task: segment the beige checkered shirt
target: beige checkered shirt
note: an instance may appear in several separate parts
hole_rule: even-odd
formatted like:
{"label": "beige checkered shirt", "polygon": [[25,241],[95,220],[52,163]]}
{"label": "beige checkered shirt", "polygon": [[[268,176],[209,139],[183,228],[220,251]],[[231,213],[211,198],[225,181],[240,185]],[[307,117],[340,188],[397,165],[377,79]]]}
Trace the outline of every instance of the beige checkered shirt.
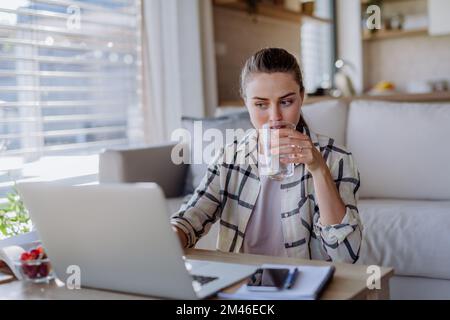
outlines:
{"label": "beige checkered shirt", "polygon": [[[322,226],[319,221],[320,213],[312,177],[303,164],[296,164],[293,176],[284,180],[281,185],[281,209],[280,216],[285,246],[288,256],[292,257],[354,263],[358,259],[362,237],[362,227],[359,216],[357,205],[360,176],[351,154],[342,147],[335,145],[333,139],[311,132],[308,127],[302,127],[301,132],[308,135],[316,148],[321,152],[331,173],[346,208],[346,214],[339,225]],[[193,247],[200,238],[207,233],[213,223],[220,220],[217,250],[229,252],[240,252],[245,235],[245,231],[260,191],[260,183],[257,160],[257,145],[258,135],[256,130],[244,136],[240,142],[236,141],[224,148],[209,167],[207,173],[188,202],[183,205],[171,218],[171,223],[183,230],[188,235],[188,246]]]}

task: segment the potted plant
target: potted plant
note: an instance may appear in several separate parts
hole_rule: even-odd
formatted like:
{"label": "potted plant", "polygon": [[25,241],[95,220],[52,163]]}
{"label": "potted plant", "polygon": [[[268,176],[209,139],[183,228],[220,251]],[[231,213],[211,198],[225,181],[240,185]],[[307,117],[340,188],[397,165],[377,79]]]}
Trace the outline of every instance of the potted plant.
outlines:
{"label": "potted plant", "polygon": [[29,232],[31,231],[32,227],[31,221],[28,212],[23,203],[15,187],[12,192],[7,194],[7,203],[0,206],[0,239],[9,237]]}

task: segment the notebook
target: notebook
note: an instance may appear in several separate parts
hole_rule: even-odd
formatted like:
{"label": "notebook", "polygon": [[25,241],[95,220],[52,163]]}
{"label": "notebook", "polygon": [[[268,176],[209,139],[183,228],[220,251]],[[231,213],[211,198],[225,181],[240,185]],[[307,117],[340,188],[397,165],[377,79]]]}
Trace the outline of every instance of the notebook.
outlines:
{"label": "notebook", "polygon": [[298,268],[299,272],[296,282],[290,289],[283,289],[276,291],[257,292],[248,290],[246,285],[244,283],[235,293],[228,293],[222,292],[218,293],[218,298],[229,299],[238,299],[251,300],[255,299],[260,300],[313,300],[318,299],[326,286],[331,280],[335,270],[335,266],[299,266],[291,265],[269,264],[265,264],[260,267],[263,268],[288,268],[291,272],[296,268]]}
{"label": "notebook", "polygon": [[0,240],[0,249],[11,246],[20,246],[27,250],[32,247],[36,245],[39,241],[36,231],[32,231],[27,233]]}

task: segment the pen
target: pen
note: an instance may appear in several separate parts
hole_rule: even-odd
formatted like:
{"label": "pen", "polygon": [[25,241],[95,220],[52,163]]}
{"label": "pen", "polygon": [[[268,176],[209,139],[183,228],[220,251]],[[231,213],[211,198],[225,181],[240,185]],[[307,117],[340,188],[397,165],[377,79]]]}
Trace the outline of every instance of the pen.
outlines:
{"label": "pen", "polygon": [[298,268],[295,268],[293,272],[291,273],[287,283],[287,287],[285,288],[290,289],[291,289],[295,283],[296,279],[297,279],[298,271],[299,271]]}

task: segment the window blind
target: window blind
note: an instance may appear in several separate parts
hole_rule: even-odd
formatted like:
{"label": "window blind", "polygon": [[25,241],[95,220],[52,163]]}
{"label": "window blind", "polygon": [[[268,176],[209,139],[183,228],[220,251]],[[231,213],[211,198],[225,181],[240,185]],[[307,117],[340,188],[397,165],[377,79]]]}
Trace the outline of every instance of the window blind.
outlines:
{"label": "window blind", "polygon": [[[313,93],[319,88],[328,88],[332,85],[334,54],[333,23],[318,21],[306,18],[302,25],[301,34],[301,56],[305,81],[305,85],[307,93]],[[315,3],[315,15],[319,17],[331,20],[333,17],[333,3],[329,0],[317,0]]]}
{"label": "window blind", "polygon": [[0,2],[0,156],[0,198],[2,186],[10,185],[6,166],[1,164],[17,158],[23,163],[39,160],[42,156],[83,155],[97,153],[104,147],[135,145],[143,141],[142,115],[141,36],[141,0],[88,0],[84,1],[54,0],[9,0]]}

